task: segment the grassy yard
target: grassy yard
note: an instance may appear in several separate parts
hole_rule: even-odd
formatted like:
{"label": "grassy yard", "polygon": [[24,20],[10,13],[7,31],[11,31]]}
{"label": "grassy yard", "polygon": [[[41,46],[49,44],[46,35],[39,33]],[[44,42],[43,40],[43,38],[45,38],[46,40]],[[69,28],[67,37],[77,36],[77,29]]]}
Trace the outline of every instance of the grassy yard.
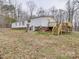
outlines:
{"label": "grassy yard", "polygon": [[57,36],[53,35],[50,33],[33,32],[27,32],[24,30],[18,30],[4,29],[0,29],[0,56],[4,59],[79,59],[79,34],[78,32],[74,32],[70,34]]}

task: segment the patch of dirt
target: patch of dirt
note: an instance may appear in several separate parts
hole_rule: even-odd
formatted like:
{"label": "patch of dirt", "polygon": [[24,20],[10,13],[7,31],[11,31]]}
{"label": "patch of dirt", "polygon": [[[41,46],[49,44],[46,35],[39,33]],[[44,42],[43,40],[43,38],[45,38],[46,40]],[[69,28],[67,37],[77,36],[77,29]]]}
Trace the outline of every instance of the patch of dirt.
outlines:
{"label": "patch of dirt", "polygon": [[[4,28],[6,29],[0,29],[0,55],[2,58],[3,59],[79,59],[79,36],[78,38],[79,33],[77,33],[70,35],[72,34],[68,35],[62,35],[58,36],[50,35],[49,36],[45,35],[39,35],[38,33],[38,35],[33,32],[27,32],[23,30],[16,30],[8,29]],[[76,37],[77,35],[77,39]]]}

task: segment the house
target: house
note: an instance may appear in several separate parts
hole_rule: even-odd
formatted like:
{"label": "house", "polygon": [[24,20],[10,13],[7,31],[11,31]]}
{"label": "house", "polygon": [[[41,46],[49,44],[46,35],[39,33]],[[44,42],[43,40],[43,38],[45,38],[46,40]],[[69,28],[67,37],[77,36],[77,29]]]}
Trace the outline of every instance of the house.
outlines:
{"label": "house", "polygon": [[50,29],[51,30],[56,22],[53,18],[54,17],[38,17],[36,18],[31,20],[30,25],[31,29],[34,31],[39,29],[40,27],[41,29],[42,30],[49,30]]}
{"label": "house", "polygon": [[27,23],[29,22],[25,21],[22,21],[18,22],[12,23],[11,28],[15,28],[13,29],[18,28],[27,28]]}
{"label": "house", "polygon": [[29,24],[30,30],[34,31],[42,29],[40,30],[47,30],[45,31],[50,30],[52,30],[53,27],[56,22],[53,18],[54,17],[49,17],[45,16],[47,17],[38,17],[31,19],[31,22],[29,23],[26,21],[18,22],[12,23],[12,28],[27,28],[28,23]]}

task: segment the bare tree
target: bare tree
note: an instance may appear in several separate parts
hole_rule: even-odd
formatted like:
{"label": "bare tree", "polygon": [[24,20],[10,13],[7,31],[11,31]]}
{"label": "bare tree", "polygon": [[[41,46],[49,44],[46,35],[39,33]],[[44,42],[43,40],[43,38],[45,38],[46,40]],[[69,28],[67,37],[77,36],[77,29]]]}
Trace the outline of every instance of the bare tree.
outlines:
{"label": "bare tree", "polygon": [[79,1],[77,0],[68,0],[67,5],[68,18],[68,21],[72,23],[75,12],[79,9]]}
{"label": "bare tree", "polygon": [[73,23],[74,20],[75,23],[73,27],[73,31],[75,27],[75,31],[76,30],[76,26],[77,28],[76,23],[77,19],[76,19],[75,15],[77,11],[78,9],[79,11],[79,0],[68,0],[67,5],[68,18],[68,21],[72,23]]}
{"label": "bare tree", "polygon": [[46,16],[46,12],[41,6],[37,11],[37,15],[40,16]]}
{"label": "bare tree", "polygon": [[50,13],[50,14],[57,22],[58,24],[58,9],[56,9],[53,5],[53,7],[49,9]]}
{"label": "bare tree", "polygon": [[21,10],[22,7],[20,3],[17,8],[17,20],[20,21],[22,20],[19,18],[23,17],[21,16],[22,8]]}
{"label": "bare tree", "polygon": [[33,17],[33,13],[36,7],[35,3],[32,1],[27,1],[26,3],[29,10],[30,15],[28,21],[27,27],[27,31],[29,31],[30,30],[29,23]]}
{"label": "bare tree", "polygon": [[14,0],[14,6],[15,8],[14,13],[14,17],[17,21],[18,19],[18,8],[20,4],[18,6],[17,1],[18,0]]}
{"label": "bare tree", "polygon": [[27,4],[30,14],[30,19],[33,17],[33,13],[36,7],[35,3],[32,1],[28,1]]}
{"label": "bare tree", "polygon": [[54,18],[55,17],[57,10],[54,6],[51,8],[50,9],[51,14]]}
{"label": "bare tree", "polygon": [[2,9],[1,9],[3,5],[4,2],[1,0],[0,1],[0,14],[2,14]]}

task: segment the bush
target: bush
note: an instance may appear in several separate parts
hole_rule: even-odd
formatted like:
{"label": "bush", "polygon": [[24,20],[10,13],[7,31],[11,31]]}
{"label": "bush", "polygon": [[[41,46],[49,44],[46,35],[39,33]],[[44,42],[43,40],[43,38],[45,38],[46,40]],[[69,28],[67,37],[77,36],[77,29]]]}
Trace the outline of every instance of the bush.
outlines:
{"label": "bush", "polygon": [[53,34],[58,35],[63,33],[67,33],[72,31],[72,24],[68,22],[64,23],[56,24],[53,29]]}

